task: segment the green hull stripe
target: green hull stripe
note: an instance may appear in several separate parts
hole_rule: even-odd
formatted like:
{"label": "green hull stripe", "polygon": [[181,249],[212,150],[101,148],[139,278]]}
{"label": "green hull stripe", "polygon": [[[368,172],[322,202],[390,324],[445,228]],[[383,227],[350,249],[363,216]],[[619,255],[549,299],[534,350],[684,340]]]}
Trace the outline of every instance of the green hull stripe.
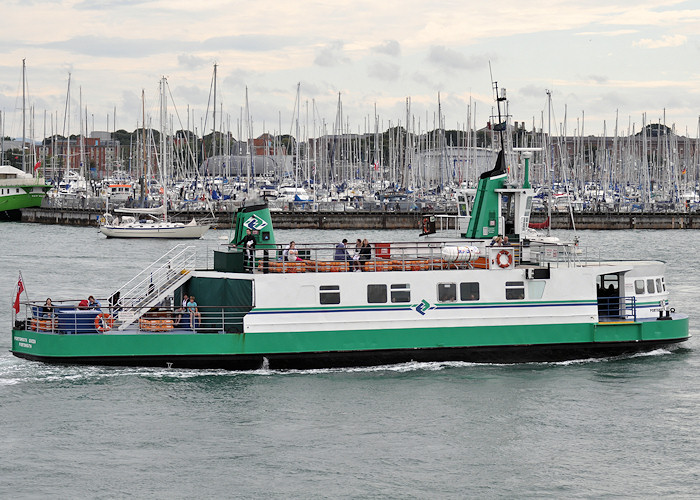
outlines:
{"label": "green hull stripe", "polygon": [[535,344],[571,344],[597,342],[619,342],[688,339],[688,317],[664,321],[650,321],[608,324],[604,323],[473,327],[347,330],[312,332],[305,331],[272,333],[224,334],[126,334],[62,335],[13,329],[12,351],[45,357],[151,356],[164,355],[219,355],[285,353],[301,353],[456,347],[502,346],[523,346]]}

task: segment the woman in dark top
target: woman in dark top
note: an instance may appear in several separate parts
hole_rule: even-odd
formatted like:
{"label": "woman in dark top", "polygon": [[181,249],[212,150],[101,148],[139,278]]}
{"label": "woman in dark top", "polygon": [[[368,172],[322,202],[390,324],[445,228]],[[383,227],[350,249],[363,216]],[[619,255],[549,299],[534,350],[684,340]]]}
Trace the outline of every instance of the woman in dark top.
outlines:
{"label": "woman in dark top", "polygon": [[54,308],[52,304],[51,298],[47,298],[44,305],[42,309],[42,314],[46,317],[52,317],[54,314]]}
{"label": "woman in dark top", "polygon": [[367,239],[365,238],[362,242],[360,250],[360,261],[363,263],[367,262],[371,260],[372,248]]}

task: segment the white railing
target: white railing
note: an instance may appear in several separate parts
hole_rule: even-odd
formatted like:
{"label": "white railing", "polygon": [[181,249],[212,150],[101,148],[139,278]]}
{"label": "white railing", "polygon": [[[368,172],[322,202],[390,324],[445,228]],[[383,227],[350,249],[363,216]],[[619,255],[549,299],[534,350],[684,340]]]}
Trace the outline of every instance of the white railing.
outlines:
{"label": "white railing", "polygon": [[243,317],[252,307],[250,303],[225,306],[199,306],[195,308],[176,307],[172,306],[129,308],[123,309],[117,319],[105,309],[82,309],[76,305],[77,301],[56,302],[50,312],[45,312],[40,302],[25,302],[23,313],[16,316],[15,329],[60,334],[107,334],[121,330],[120,318],[125,315],[136,318],[130,326],[129,332],[135,331],[146,334],[151,333],[180,333],[184,332],[209,333],[243,333]]}
{"label": "white railing", "polygon": [[[489,240],[436,240],[424,239],[418,242],[413,241],[385,243],[379,242],[373,243],[370,252],[356,256],[355,247],[351,246],[344,249],[338,249],[334,243],[297,244],[297,256],[300,260],[291,262],[285,257],[285,246],[279,244],[272,248],[255,250],[253,259],[244,261],[246,272],[265,273],[294,273],[317,272],[358,271],[409,271],[451,269],[492,268],[491,261],[499,252],[506,250],[510,256],[508,266],[519,264],[521,257],[521,245],[489,246]],[[477,247],[478,251],[470,260],[454,260],[446,256],[442,249],[463,246]]]}

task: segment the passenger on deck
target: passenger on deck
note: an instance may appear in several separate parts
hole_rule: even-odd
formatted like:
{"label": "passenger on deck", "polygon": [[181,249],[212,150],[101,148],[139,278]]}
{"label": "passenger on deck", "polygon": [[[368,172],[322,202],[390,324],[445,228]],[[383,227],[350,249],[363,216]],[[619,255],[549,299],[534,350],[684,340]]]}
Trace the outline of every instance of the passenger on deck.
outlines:
{"label": "passenger on deck", "polygon": [[504,235],[502,242],[502,246],[509,246],[511,245],[509,241],[507,234],[505,237]]}
{"label": "passenger on deck", "polygon": [[286,248],[283,253],[284,260],[291,262],[301,261],[302,259],[298,257],[298,249],[296,248],[295,241],[291,241],[289,245]]}
{"label": "passenger on deck", "polygon": [[500,235],[498,235],[493,237],[491,242],[490,245],[491,246],[501,246],[502,244],[502,239]]}
{"label": "passenger on deck", "polygon": [[187,303],[189,302],[189,298],[187,294],[184,294],[182,299],[181,306],[175,311],[178,313],[175,320],[175,325],[179,325],[181,321],[183,313],[187,310]]}
{"label": "passenger on deck", "polygon": [[100,310],[101,306],[100,302],[95,299],[92,295],[88,297],[88,309],[96,309]]}
{"label": "passenger on deck", "polygon": [[45,317],[50,317],[54,316],[54,308],[52,304],[52,300],[49,298],[47,298],[44,305],[42,309],[42,315]]}
{"label": "passenger on deck", "polygon": [[241,241],[236,244],[236,246],[244,248],[245,252],[245,261],[244,265],[246,269],[251,269],[253,262],[253,255],[254,249],[256,245],[255,237],[252,235],[252,231],[250,229],[246,229],[246,235]]}
{"label": "passenger on deck", "polygon": [[197,325],[201,322],[201,314],[198,310],[198,305],[196,301],[194,296],[190,296],[187,305],[187,311],[190,317],[190,327],[193,331]]}
{"label": "passenger on deck", "polygon": [[366,238],[362,241],[362,245],[360,251],[360,261],[362,264],[366,263],[371,260],[372,251],[372,247]]}
{"label": "passenger on deck", "polygon": [[352,257],[351,266],[351,270],[357,272],[361,271],[361,267],[360,263],[362,243],[361,239],[357,238],[356,243]]}
{"label": "passenger on deck", "polygon": [[347,251],[347,243],[348,243],[347,239],[343,239],[342,242],[336,245],[335,250],[334,261],[347,261],[351,260],[351,258]]}

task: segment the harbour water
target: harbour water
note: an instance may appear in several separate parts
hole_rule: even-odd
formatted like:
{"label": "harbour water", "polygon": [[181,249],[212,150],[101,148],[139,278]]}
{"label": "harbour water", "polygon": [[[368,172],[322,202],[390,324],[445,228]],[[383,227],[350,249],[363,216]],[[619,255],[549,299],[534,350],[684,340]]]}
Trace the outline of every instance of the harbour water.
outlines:
{"label": "harbour water", "polygon": [[[414,363],[390,367],[282,372],[261,370],[246,372],[55,366],[15,359],[10,353],[10,311],[19,269],[30,299],[104,297],[174,245],[172,241],[106,240],[95,228],[6,223],[0,225],[0,287],[9,299],[0,311],[0,498],[496,498],[696,498],[700,487],[698,420],[700,409],[700,311],[697,307],[700,271],[694,248],[700,247],[700,232],[677,230],[580,231],[581,246],[602,258],[664,259],[673,307],[690,315],[693,338],[678,349],[612,359],[514,365],[479,365],[464,363]],[[418,231],[343,231],[279,230],[277,242],[328,242],[367,237],[371,240],[412,239]],[[230,232],[210,231],[196,243],[203,263]]]}

